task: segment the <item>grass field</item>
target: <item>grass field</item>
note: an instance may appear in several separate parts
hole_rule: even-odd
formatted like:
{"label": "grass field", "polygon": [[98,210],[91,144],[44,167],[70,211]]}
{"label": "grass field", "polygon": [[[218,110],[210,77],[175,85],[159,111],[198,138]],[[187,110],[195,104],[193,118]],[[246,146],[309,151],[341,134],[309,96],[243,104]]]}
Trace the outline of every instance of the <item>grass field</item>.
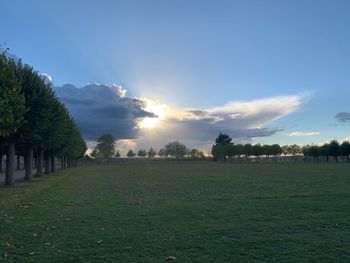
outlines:
{"label": "grass field", "polygon": [[175,262],[350,262],[350,166],[343,164],[227,164],[207,162],[145,162],[81,167],[59,172],[55,175],[28,183],[21,183],[11,188],[0,188],[0,262],[165,262],[168,255],[176,257]]}

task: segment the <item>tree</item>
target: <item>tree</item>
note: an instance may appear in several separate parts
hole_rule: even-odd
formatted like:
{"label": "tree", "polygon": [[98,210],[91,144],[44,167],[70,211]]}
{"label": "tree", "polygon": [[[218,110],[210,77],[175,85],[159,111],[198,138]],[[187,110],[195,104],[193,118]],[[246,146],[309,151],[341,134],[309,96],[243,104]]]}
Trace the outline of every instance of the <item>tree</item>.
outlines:
{"label": "tree", "polygon": [[271,153],[276,157],[281,154],[282,154],[282,149],[280,145],[278,144],[274,144],[272,145],[271,146]]}
{"label": "tree", "polygon": [[127,157],[129,158],[133,158],[135,155],[134,151],[131,149],[127,152]]}
{"label": "tree", "polygon": [[319,153],[320,155],[319,147],[315,145],[314,145],[310,147],[309,148],[307,153],[310,157],[311,155],[314,159],[315,162],[316,160],[319,161]]}
{"label": "tree", "polygon": [[213,156],[213,159],[214,161],[221,160],[225,161],[226,160],[226,156],[233,156],[229,154],[233,152],[232,151],[233,143],[231,143],[232,139],[229,135],[221,133],[220,133],[216,139],[215,140],[215,145],[212,146],[212,150],[211,152]]}
{"label": "tree", "polygon": [[100,153],[103,158],[110,158],[114,155],[115,149],[115,138],[110,134],[105,134],[103,135],[97,139],[97,145],[95,149]]}
{"label": "tree", "polygon": [[281,147],[282,151],[282,152],[286,158],[286,155],[290,153],[290,147],[287,145],[285,145]]}
{"label": "tree", "polygon": [[252,155],[253,151],[253,146],[250,144],[245,144],[243,147],[243,152],[246,157],[247,160],[248,158],[248,156]]}
{"label": "tree", "polygon": [[150,158],[154,158],[156,155],[156,151],[151,147],[148,152],[148,157]]}
{"label": "tree", "polygon": [[192,158],[194,159],[199,158],[203,158],[204,156],[203,152],[197,149],[191,149],[189,153],[191,157]]}
{"label": "tree", "polygon": [[343,141],[343,142],[340,146],[340,153],[342,156],[346,156],[348,162],[350,162],[350,157],[349,159],[350,151],[350,143],[347,141]]}
{"label": "tree", "polygon": [[295,144],[294,144],[290,146],[289,147],[289,153],[293,155],[294,159],[295,160],[296,160],[296,156],[301,153],[301,149],[300,146],[299,146]]}
{"label": "tree", "polygon": [[120,158],[121,154],[120,156],[120,153],[118,149],[115,153],[114,157],[116,158]]}
{"label": "tree", "polygon": [[24,115],[26,111],[24,97],[18,80],[15,73],[16,65],[14,61],[7,58],[4,54],[0,54],[0,130],[0,143],[6,143],[6,164],[5,185],[12,185],[15,183],[14,178],[15,154],[15,138],[18,134],[18,128],[24,123]]}
{"label": "tree", "polygon": [[261,144],[255,144],[253,147],[253,155],[259,158],[262,154],[263,156],[263,146],[262,148]]}
{"label": "tree", "polygon": [[186,154],[188,151],[186,146],[177,141],[173,141],[175,142],[168,143],[168,144],[164,146],[166,156],[172,156],[176,158],[176,159],[183,158]]}
{"label": "tree", "polygon": [[41,175],[43,153],[45,149],[45,172],[55,172],[55,154],[61,153],[69,156],[69,161],[70,165],[75,166],[78,158],[82,157],[86,149],[86,145],[80,133],[65,107],[56,97],[49,84],[47,84],[33,68],[25,64],[20,61],[16,62],[1,54],[0,61],[0,143],[7,146],[7,168],[5,182],[7,184],[13,184],[15,146],[17,149],[17,155],[24,155],[25,163],[25,179],[31,179],[33,156],[37,158],[37,176]]}
{"label": "tree", "polygon": [[148,155],[147,154],[146,150],[142,149],[140,149],[137,154],[138,156],[139,157],[144,158]]}
{"label": "tree", "polygon": [[215,138],[215,143],[216,145],[220,145],[223,146],[231,143],[232,139],[229,135],[221,133],[220,133],[216,139]]}
{"label": "tree", "polygon": [[329,162],[329,144],[327,143],[323,144],[319,149],[320,155],[324,156],[325,158],[326,156],[326,161]]}
{"label": "tree", "polygon": [[332,140],[329,144],[328,149],[328,153],[329,155],[334,157],[335,161],[338,162],[338,157],[340,152],[339,151],[340,149],[339,144],[336,140]]}
{"label": "tree", "polygon": [[158,151],[158,155],[161,157],[166,157],[166,153],[164,148],[162,148]]}

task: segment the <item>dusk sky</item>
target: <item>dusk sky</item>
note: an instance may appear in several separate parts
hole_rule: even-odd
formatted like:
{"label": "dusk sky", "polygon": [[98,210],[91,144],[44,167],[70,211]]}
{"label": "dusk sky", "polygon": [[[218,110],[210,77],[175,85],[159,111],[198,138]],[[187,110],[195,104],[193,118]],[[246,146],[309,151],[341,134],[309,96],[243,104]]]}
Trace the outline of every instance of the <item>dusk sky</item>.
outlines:
{"label": "dusk sky", "polygon": [[228,132],[238,142],[294,144],[321,143],[331,139],[343,140],[350,137],[350,1],[333,0],[237,1],[211,0],[105,1],[34,1],[3,0],[1,4],[0,29],[0,44],[10,48],[10,52],[38,70],[51,76],[57,94],[67,106],[81,129],[84,137],[91,145],[101,133],[110,132],[119,140],[118,147],[159,147],[172,140],[178,140],[189,146],[208,150],[219,132]]}

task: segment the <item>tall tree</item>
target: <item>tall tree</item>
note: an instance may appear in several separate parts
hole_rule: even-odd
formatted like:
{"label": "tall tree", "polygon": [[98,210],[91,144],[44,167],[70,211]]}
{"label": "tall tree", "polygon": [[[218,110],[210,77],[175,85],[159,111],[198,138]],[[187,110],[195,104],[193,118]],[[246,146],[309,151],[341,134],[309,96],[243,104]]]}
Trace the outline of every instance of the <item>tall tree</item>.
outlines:
{"label": "tall tree", "polygon": [[226,134],[220,133],[216,139],[215,140],[215,144],[217,145],[221,145],[223,146],[231,143],[232,139],[228,134]]}
{"label": "tall tree", "polygon": [[331,157],[332,155],[337,163],[338,161],[339,151],[340,149],[339,144],[336,140],[332,140],[329,144],[328,148],[328,152]]}
{"label": "tall tree", "polygon": [[110,158],[114,155],[115,149],[115,138],[110,134],[105,134],[103,135],[97,139],[97,143],[96,150],[101,154],[103,158]]}
{"label": "tall tree", "polygon": [[148,152],[148,157],[150,158],[154,158],[156,155],[156,151],[151,147]]}
{"label": "tall tree", "polygon": [[14,185],[15,148],[15,139],[18,134],[18,128],[24,123],[24,115],[26,111],[25,104],[25,99],[23,94],[17,77],[16,76],[16,63],[12,60],[8,59],[5,54],[0,54],[0,130],[0,144],[6,144],[6,166],[5,185]]}
{"label": "tall tree", "polygon": [[343,141],[343,142],[340,146],[340,153],[341,155],[346,157],[348,162],[350,162],[350,157],[349,159],[350,153],[350,143],[347,141]]}

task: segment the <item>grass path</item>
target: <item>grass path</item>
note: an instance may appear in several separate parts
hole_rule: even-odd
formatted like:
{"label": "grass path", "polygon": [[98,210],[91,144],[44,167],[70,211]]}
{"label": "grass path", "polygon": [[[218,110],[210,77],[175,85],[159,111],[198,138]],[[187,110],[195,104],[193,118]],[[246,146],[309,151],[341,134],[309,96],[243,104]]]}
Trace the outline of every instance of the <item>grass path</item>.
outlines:
{"label": "grass path", "polygon": [[298,164],[227,164],[184,162],[146,162],[82,167],[59,172],[55,175],[31,182],[21,183],[11,188],[0,188],[0,261],[9,262],[164,262],[167,256],[176,256],[176,262],[350,262],[350,167],[346,165]]}

